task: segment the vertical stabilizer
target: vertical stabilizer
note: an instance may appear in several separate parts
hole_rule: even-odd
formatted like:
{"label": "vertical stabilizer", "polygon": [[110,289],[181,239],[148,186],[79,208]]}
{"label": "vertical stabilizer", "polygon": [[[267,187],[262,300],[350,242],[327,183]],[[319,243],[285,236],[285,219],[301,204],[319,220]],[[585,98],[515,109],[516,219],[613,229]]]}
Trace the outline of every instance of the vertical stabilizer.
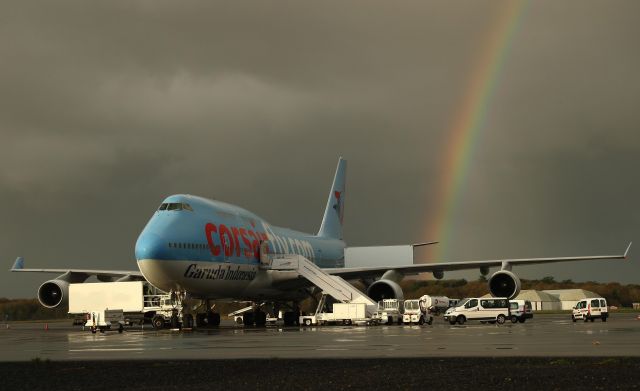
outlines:
{"label": "vertical stabilizer", "polygon": [[338,164],[324,214],[320,229],[317,235],[322,237],[338,239],[342,240],[342,226],[344,209],[345,195],[346,161],[341,157],[339,160]]}

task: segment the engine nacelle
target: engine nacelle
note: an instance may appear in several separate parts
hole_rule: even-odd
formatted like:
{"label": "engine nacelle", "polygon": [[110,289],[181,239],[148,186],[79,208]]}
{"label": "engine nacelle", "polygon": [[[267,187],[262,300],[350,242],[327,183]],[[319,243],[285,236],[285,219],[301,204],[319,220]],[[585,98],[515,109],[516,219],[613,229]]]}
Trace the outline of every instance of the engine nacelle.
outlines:
{"label": "engine nacelle", "polygon": [[369,286],[367,290],[367,295],[372,299],[377,302],[383,299],[393,299],[404,300],[404,295],[402,289],[399,284],[391,280],[385,279],[380,279]]}
{"label": "engine nacelle", "polygon": [[492,275],[488,282],[490,293],[495,297],[507,297],[508,299],[512,299],[518,295],[521,289],[521,281],[515,274],[507,270],[500,270]]}
{"label": "engine nacelle", "polygon": [[51,308],[55,308],[62,304],[66,304],[68,302],[69,282],[62,280],[56,279],[54,280],[46,281],[39,287],[37,296],[39,301],[44,307]]}

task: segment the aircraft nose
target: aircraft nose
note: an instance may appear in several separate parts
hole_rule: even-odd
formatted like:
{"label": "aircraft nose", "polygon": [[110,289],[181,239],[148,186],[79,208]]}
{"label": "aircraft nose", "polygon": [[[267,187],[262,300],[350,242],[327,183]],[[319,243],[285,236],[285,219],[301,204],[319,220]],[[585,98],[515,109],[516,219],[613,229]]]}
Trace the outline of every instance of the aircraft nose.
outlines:
{"label": "aircraft nose", "polygon": [[159,235],[147,232],[143,232],[138,238],[135,247],[135,255],[137,260],[152,259],[167,259],[167,242],[161,237]]}

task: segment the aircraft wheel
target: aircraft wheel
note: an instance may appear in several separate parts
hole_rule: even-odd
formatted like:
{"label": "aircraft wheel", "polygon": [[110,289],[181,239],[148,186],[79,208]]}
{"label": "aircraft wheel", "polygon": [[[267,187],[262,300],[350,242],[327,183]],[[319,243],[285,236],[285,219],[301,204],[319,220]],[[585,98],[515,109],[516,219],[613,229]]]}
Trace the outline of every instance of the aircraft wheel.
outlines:
{"label": "aircraft wheel", "polygon": [[263,327],[267,325],[266,324],[267,315],[265,312],[261,311],[258,311],[254,313],[254,317],[255,325],[259,327]]}
{"label": "aircraft wheel", "polygon": [[251,312],[247,312],[243,314],[243,325],[246,326],[253,326],[255,321],[255,313]]}
{"label": "aircraft wheel", "polygon": [[174,329],[179,328],[179,324],[178,317],[177,315],[172,315],[170,321],[170,325],[172,329]]}
{"label": "aircraft wheel", "polygon": [[193,326],[193,316],[190,314],[184,314],[183,317],[183,327],[186,328],[192,328]]}
{"label": "aircraft wheel", "polygon": [[219,313],[211,312],[207,312],[206,314],[208,326],[219,326],[220,324],[220,315]]}
{"label": "aircraft wheel", "polygon": [[200,328],[201,327],[205,327],[206,325],[205,318],[206,320],[206,314],[204,313],[197,313],[195,319],[196,327]]}
{"label": "aircraft wheel", "polygon": [[283,314],[284,325],[287,326],[295,326],[296,322],[296,313],[292,311],[288,311]]}

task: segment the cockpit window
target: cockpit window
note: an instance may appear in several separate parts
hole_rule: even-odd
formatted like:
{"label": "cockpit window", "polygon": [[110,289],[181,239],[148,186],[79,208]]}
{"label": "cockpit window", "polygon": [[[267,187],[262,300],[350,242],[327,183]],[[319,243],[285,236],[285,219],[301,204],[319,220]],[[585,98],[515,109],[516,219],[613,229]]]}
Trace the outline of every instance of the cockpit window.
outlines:
{"label": "cockpit window", "polygon": [[182,210],[182,203],[169,203],[168,206],[167,210]]}
{"label": "cockpit window", "polygon": [[193,209],[189,204],[185,203],[162,203],[160,207],[157,209],[160,211],[176,211],[187,210],[193,212]]}

